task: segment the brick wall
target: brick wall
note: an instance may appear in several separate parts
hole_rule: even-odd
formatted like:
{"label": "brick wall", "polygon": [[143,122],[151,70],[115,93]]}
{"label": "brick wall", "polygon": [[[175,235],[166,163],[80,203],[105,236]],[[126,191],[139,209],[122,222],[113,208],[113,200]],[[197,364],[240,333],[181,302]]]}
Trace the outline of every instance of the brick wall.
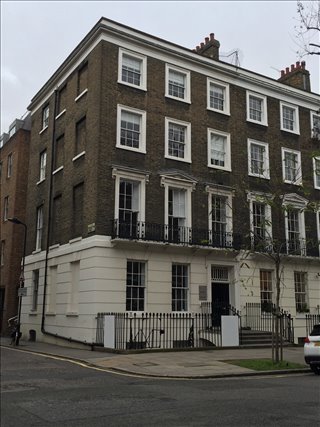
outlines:
{"label": "brick wall", "polygon": [[[5,242],[4,264],[0,268],[0,287],[4,289],[5,296],[2,317],[1,333],[8,334],[7,320],[17,314],[18,310],[18,304],[17,289],[19,286],[19,281],[24,240],[24,227],[7,221],[3,221],[3,203],[4,197],[9,196],[9,208],[8,217],[16,217],[24,223],[26,219],[26,209],[27,177],[28,173],[30,132],[20,128],[1,149],[2,172],[1,177],[1,240]],[[10,178],[7,177],[7,159],[9,154],[13,154],[13,163],[12,174]]]}
{"label": "brick wall", "polygon": [[[165,62],[149,57],[147,92],[117,83],[118,77],[118,46],[102,41],[92,51],[88,57],[88,93],[76,102],[77,90],[77,70],[67,79],[66,98],[66,112],[55,123],[56,138],[64,134],[64,169],[55,174],[52,181],[52,197],[62,196],[61,229],[61,243],[66,243],[73,237],[73,187],[84,182],[83,237],[88,235],[87,225],[95,223],[95,234],[111,234],[111,221],[114,217],[114,181],[111,176],[112,165],[121,165],[150,171],[150,179],[146,189],[146,222],[164,223],[164,190],[160,185],[160,171],[175,169],[189,174],[198,181],[193,197],[193,227],[206,228],[208,223],[208,196],[205,190],[206,183],[216,183],[234,187],[236,191],[233,204],[234,232],[247,234],[249,230],[249,214],[245,190],[259,190],[269,192],[281,189],[283,193],[299,193],[304,196],[304,189],[295,186],[282,183],[281,146],[301,151],[304,182],[309,192],[307,198],[314,201],[318,195],[313,191],[310,128],[310,111],[299,107],[300,123],[300,135],[290,134],[280,130],[280,113],[279,100],[268,96],[268,127],[246,122],[246,90],[230,84],[230,117],[206,109],[207,80],[205,75],[191,72],[191,105],[165,97]],[[46,225],[48,214],[49,174],[45,181],[37,185],[39,177],[39,153],[47,148],[47,172],[51,162],[54,96],[50,97],[50,119],[48,129],[41,133],[41,107],[33,116],[28,202],[28,223],[30,230],[30,239],[28,243],[28,254],[34,250],[35,244],[36,207],[45,202],[44,221]],[[118,103],[147,111],[147,155],[116,148],[116,124]],[[191,123],[192,145],[191,164],[164,158],[165,116]],[[207,127],[231,133],[232,173],[207,168]],[[269,143],[271,174],[270,181],[248,176],[247,137]],[[76,122],[86,115],[86,151],[84,156],[72,162],[75,146]],[[275,234],[284,239],[284,217],[277,219],[275,214]],[[316,229],[315,215],[310,214],[306,216],[308,234]]]}

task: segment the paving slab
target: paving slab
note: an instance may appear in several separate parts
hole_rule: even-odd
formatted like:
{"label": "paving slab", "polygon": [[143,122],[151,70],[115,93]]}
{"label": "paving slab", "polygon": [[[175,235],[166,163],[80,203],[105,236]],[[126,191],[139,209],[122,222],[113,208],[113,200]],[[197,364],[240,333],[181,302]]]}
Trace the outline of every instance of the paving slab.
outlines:
{"label": "paving slab", "polygon": [[[265,373],[225,363],[229,360],[246,359],[272,359],[272,348],[222,348],[210,350],[192,351],[171,351],[167,352],[151,351],[136,353],[119,354],[97,349],[93,352],[90,347],[75,348],[70,345],[66,346],[40,342],[20,341],[20,345],[15,349],[51,355],[83,362],[101,369],[146,376],[172,378],[203,378],[254,375],[261,375]],[[299,371],[309,370],[304,361],[303,347],[285,347],[283,360],[300,364],[306,366]],[[11,347],[9,338],[1,338],[1,346]],[[275,373],[291,373],[287,371],[275,371]]]}

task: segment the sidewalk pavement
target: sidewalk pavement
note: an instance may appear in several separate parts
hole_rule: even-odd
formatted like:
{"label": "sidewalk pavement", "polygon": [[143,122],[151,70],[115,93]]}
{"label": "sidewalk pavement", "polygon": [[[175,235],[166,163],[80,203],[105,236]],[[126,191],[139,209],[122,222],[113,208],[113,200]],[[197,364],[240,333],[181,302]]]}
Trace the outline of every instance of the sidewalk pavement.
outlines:
{"label": "sidewalk pavement", "polygon": [[[134,375],[169,378],[214,378],[257,375],[295,373],[309,371],[309,367],[304,363],[303,347],[285,347],[283,357],[288,362],[298,363],[306,367],[296,370],[283,370],[259,372],[226,363],[227,360],[238,359],[272,359],[272,348],[218,348],[213,350],[156,352],[149,351],[140,353],[121,354],[103,351],[95,347],[95,350],[62,346],[40,342],[21,341],[16,349],[49,355],[80,362],[103,370],[116,372],[129,373]],[[9,338],[1,337],[1,346],[12,348]]]}

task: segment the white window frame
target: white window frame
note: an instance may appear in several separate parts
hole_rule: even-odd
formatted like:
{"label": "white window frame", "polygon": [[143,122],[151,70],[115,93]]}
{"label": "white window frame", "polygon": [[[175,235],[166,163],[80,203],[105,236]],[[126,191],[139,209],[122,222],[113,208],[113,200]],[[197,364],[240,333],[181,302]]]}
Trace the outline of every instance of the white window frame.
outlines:
{"label": "white window frame", "polygon": [[163,186],[165,190],[164,201],[164,221],[165,225],[169,226],[169,189],[185,190],[185,212],[186,216],[185,227],[192,227],[192,193],[195,188],[195,182],[181,181],[183,180],[162,176],[161,179],[161,186]]}
{"label": "white window frame", "polygon": [[[167,117],[165,117],[165,158],[171,159],[184,162],[191,163],[191,123],[182,121]],[[171,123],[176,125],[183,126],[185,129],[185,145],[184,158],[174,157],[176,156],[169,155],[169,126]]]}
{"label": "white window frame", "polygon": [[[294,271],[294,283],[295,297],[295,301],[296,313],[304,313],[309,309],[308,286],[308,276],[307,272],[303,271]],[[298,285],[300,285],[300,289],[298,291],[297,288]],[[297,299],[297,296],[303,297]],[[296,280],[297,278],[298,276],[300,280]],[[303,300],[305,301],[300,301]]]}
{"label": "white window frame", "polygon": [[12,176],[13,164],[13,155],[14,154],[10,153],[7,158],[7,178],[10,178]]}
{"label": "white window frame", "polygon": [[[176,100],[188,103],[191,103],[191,82],[190,71],[168,64],[166,64],[165,73],[166,78],[165,79],[165,96]],[[169,93],[169,81],[170,71],[171,71],[184,75],[184,80],[185,84],[184,89],[184,97],[182,98],[173,95]]]}
{"label": "white window frame", "polygon": [[[287,103],[280,101],[280,129],[287,132],[296,134],[300,134],[299,117],[299,110],[298,106],[297,106]],[[294,111],[293,130],[288,129],[284,127],[284,116],[283,111],[284,107],[292,109]]]}
{"label": "white window frame", "polygon": [[265,234],[266,236],[265,241],[268,246],[272,241],[273,236],[272,235],[272,211],[271,207],[272,197],[271,195],[257,192],[248,192],[247,197],[249,204],[250,225],[251,239],[252,245],[254,248],[254,240],[255,236],[254,231],[254,222],[253,207],[253,203],[259,203],[265,205],[265,217],[266,221],[265,226]]}
{"label": "white window frame", "polygon": [[[229,236],[232,241],[233,223],[233,211],[232,202],[233,192],[222,189],[218,189],[213,187],[207,186],[206,191],[208,194],[208,228],[211,236],[213,231],[212,226],[212,209],[213,211],[212,202],[212,197],[215,196],[227,199],[226,200],[226,236]],[[231,241],[228,243],[232,244]]]}
{"label": "white window frame", "polygon": [[299,240],[300,243],[301,255],[306,255],[306,244],[305,246],[306,241],[305,220],[305,215],[304,210],[308,203],[308,200],[297,196],[293,194],[289,194],[284,196],[283,201],[283,206],[287,208],[284,212],[285,222],[285,236],[287,244],[287,252],[289,252],[289,245],[288,247],[289,240],[288,217],[288,208],[295,210],[298,211]]}
{"label": "white window frame", "polygon": [[[314,188],[320,190],[320,156],[318,156],[313,158],[313,163],[314,181]],[[318,169],[317,166],[317,162],[318,164]]]}
{"label": "white window frame", "polygon": [[[319,126],[320,124],[320,114],[316,114],[318,113],[314,111],[310,111],[310,115],[311,133],[311,137],[314,138],[315,136],[314,128],[316,119],[319,120]],[[317,137],[320,138],[320,135]],[[320,133],[320,128],[319,131]]]}
{"label": "white window frame", "polygon": [[39,183],[45,180],[46,176],[46,169],[47,153],[45,149],[41,154],[40,152],[40,158],[39,175],[39,179],[38,183]]}
{"label": "white window frame", "polygon": [[146,184],[149,180],[149,176],[129,171],[118,169],[113,169],[112,175],[115,180],[115,195],[114,218],[115,220],[119,220],[119,202],[120,184],[121,180],[125,180],[139,183],[139,209],[137,221],[145,222],[145,204],[146,188]]}
{"label": "white window frame", "polygon": [[[188,312],[189,310],[189,306],[190,278],[190,265],[185,263],[179,263],[173,262],[171,266],[171,308],[172,312],[180,313],[183,312]],[[174,286],[173,275],[173,270],[174,266],[180,266],[186,269],[186,274],[187,275],[183,276],[187,278],[187,286],[183,286],[179,287],[178,286]],[[175,300],[172,299],[172,291],[176,290],[175,291],[179,290],[183,290],[184,292],[185,298],[175,298]],[[179,303],[185,305],[185,308],[180,310],[174,309],[174,308],[177,308],[177,303]],[[177,274],[177,277],[182,277],[182,276],[178,276]],[[174,301],[175,303],[175,307],[174,306]]]}
{"label": "white window frame", "polygon": [[[139,54],[135,52],[123,49],[124,48],[119,48],[118,69],[118,83],[119,83],[136,88],[146,91],[147,89],[147,60],[146,56]],[[138,85],[122,80],[122,74],[123,56],[128,56],[138,60],[139,61],[141,61],[140,85]]]}
{"label": "white window frame", "polygon": [[0,252],[1,250],[0,257],[0,265],[3,266],[5,262],[5,240],[1,240],[1,247]]}
{"label": "white window frame", "polygon": [[[266,126],[268,125],[267,112],[267,97],[263,95],[254,92],[248,91],[246,92],[247,106],[247,121]],[[250,101],[251,97],[259,99],[261,102],[261,109],[262,107],[261,114],[261,120],[256,120],[250,117]]]}
{"label": "white window frame", "polygon": [[[207,166],[211,168],[224,170],[229,171],[231,171],[231,145],[230,134],[225,132],[219,131],[215,129],[208,128],[207,132],[207,136],[208,158],[208,162]],[[221,136],[225,138],[225,165],[223,166],[217,165],[213,165],[211,162],[211,134]]]}
{"label": "white window frame", "polygon": [[[130,107],[118,104],[117,109],[117,134],[116,147],[126,150],[133,151],[145,154],[146,152],[146,111],[140,110]],[[139,144],[139,148],[132,147],[123,145],[121,145],[121,122],[122,112],[127,112],[135,115],[140,116],[140,129]]]}
{"label": "white window frame", "polygon": [[[301,152],[299,151],[294,150],[282,147],[281,149],[282,157],[282,165],[283,181],[286,183],[294,185],[302,185],[302,173],[301,156]],[[295,181],[293,181],[286,179],[285,162],[285,153],[288,153],[297,155],[297,177]]]}
{"label": "white window frame", "polygon": [[[249,176],[252,176],[261,178],[266,179],[270,179],[270,175],[269,156],[269,144],[264,142],[251,139],[248,139],[247,144],[248,142],[248,172]],[[256,145],[260,146],[264,148],[263,159],[263,163],[264,167],[263,169],[263,173],[258,173],[252,172],[251,161],[252,161],[251,154],[251,145]]]}
{"label": "white window frame", "polygon": [[39,284],[39,269],[37,269],[32,271],[32,306],[31,310],[33,311],[37,311],[38,305]]}
{"label": "white window frame", "polygon": [[43,108],[42,113],[42,130],[47,129],[49,124],[49,120],[50,110],[49,105],[47,105]]}
{"label": "white window frame", "polygon": [[[273,294],[274,290],[273,277],[273,273],[271,270],[261,269],[259,271],[260,291],[260,297],[261,311],[265,312],[264,308],[264,304],[269,305],[269,303],[272,307],[273,301]],[[262,299],[262,294],[266,294],[272,297],[267,299]],[[266,278],[262,278],[263,273],[267,275],[267,280],[264,279]],[[261,285],[266,284],[267,286],[266,288]],[[270,291],[269,285],[271,285],[271,289]]]}
{"label": "white window frame", "polygon": [[43,206],[39,206],[37,209],[37,214],[36,233],[36,251],[41,250],[42,241],[43,223]]}
{"label": "white window frame", "polygon": [[[213,111],[223,114],[228,115],[230,115],[230,95],[229,84],[224,83],[221,81],[216,80],[209,78],[207,78],[207,109]],[[223,89],[224,93],[224,106],[223,110],[215,108],[210,105],[210,90],[212,85],[217,86]]]}
{"label": "white window frame", "polygon": [[[126,294],[126,298],[125,302],[126,312],[129,312],[140,313],[145,311],[147,302],[146,300],[147,280],[147,262],[143,260],[129,259],[127,259],[126,268],[126,286],[125,290]],[[140,280],[139,279],[139,284],[138,288],[143,289],[143,310],[137,309],[139,310],[132,310],[132,301],[135,300],[141,301],[141,298],[132,298],[132,294],[130,299],[131,303],[131,309],[127,310],[127,289],[129,288],[133,288],[136,286],[128,286],[128,265],[129,261],[131,263],[139,263],[140,265],[144,265],[143,279],[143,284],[140,284]],[[139,277],[141,278],[143,275],[139,273]]]}
{"label": "white window frame", "polygon": [[9,196],[5,196],[4,199],[3,217],[3,221],[7,221],[9,216]]}

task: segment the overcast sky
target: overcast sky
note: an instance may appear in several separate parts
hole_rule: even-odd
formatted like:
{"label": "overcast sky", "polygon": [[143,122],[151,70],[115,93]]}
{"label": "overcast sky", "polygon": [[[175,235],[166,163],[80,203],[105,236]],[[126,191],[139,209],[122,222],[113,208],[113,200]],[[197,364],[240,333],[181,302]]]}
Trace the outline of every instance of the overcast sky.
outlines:
{"label": "overcast sky", "polygon": [[[234,2],[220,1],[174,1],[115,1],[5,1],[1,0],[1,132],[8,132],[9,126],[15,118],[20,118],[26,111],[31,99],[102,16],[116,21],[185,47],[193,49],[212,32],[220,42],[220,53],[228,53],[239,48],[240,66],[275,79],[280,78],[280,71],[298,60],[294,26],[297,24],[296,1],[238,1]],[[319,93],[319,57],[309,56],[304,59],[311,74],[312,91]]]}

